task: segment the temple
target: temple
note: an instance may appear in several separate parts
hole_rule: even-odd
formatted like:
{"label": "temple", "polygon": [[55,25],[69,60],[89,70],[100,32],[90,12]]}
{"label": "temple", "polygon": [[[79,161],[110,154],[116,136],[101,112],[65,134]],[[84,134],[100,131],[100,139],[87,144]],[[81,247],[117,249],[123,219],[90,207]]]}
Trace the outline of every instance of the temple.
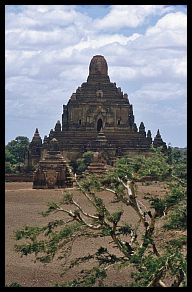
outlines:
{"label": "temple", "polygon": [[59,188],[72,187],[73,185],[73,177],[70,169],[60,152],[59,149],[58,141],[54,138],[50,141],[49,146],[49,148],[44,158],[45,159],[40,160],[36,169],[33,174],[33,188],[37,189],[39,188],[43,189],[50,188]]}
{"label": "temple", "polygon": [[58,149],[63,158],[67,161],[74,160],[82,156],[83,153],[88,150],[101,153],[105,159],[106,163],[110,164],[118,157],[125,155],[131,155],[141,153],[148,153],[152,144],[155,147],[163,146],[165,148],[166,144],[162,139],[159,130],[153,142],[151,135],[151,130],[146,131],[143,121],[138,128],[134,119],[133,106],[129,101],[127,94],[122,92],[121,88],[116,86],[116,83],[112,83],[108,75],[108,66],[104,57],[100,55],[96,55],[92,59],[89,66],[89,74],[86,82],[82,83],[71,96],[67,104],[63,106],[63,112],[61,122],[58,120],[53,130],[51,129],[49,135],[44,137],[43,143],[37,128],[31,142],[26,160],[29,166],[34,166],[45,158],[49,150],[49,146],[53,138],[58,141]]}

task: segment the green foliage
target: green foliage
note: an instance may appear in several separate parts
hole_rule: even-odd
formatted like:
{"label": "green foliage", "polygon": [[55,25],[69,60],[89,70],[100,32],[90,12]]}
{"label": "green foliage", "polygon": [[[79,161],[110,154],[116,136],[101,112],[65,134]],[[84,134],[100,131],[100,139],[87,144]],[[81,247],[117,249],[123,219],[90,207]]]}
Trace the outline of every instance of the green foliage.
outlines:
{"label": "green foliage", "polygon": [[100,266],[108,264],[114,264],[118,262],[119,260],[118,256],[109,252],[107,248],[103,247],[100,247],[97,251],[95,255],[96,255],[96,259],[97,259],[99,263],[99,267]]}
{"label": "green foliage", "polygon": [[23,238],[27,239],[28,238],[32,240],[35,240],[38,234],[39,235],[43,230],[44,232],[44,228],[38,227],[31,227],[27,226],[22,229],[15,232],[15,236],[16,240],[19,240]]}
{"label": "green foliage", "polygon": [[74,195],[69,192],[65,192],[63,199],[62,203],[63,201],[63,204],[71,204],[72,202],[73,196]]}
{"label": "green foliage", "polygon": [[122,214],[123,216],[123,211],[122,210],[118,211],[117,209],[117,211],[105,217],[110,221],[108,222],[111,222],[115,224],[116,224],[120,221]]}
{"label": "green foliage", "polygon": [[[81,229],[82,224],[76,222],[70,225],[65,227],[58,231],[53,229],[64,224],[63,220],[55,220],[57,221],[50,222],[45,226],[40,228],[38,227],[30,227],[26,226],[23,230],[15,232],[15,236],[16,240],[26,239],[30,239],[32,242],[15,245],[15,250],[21,254],[21,256],[31,254],[35,254],[37,260],[41,262],[46,263],[50,262],[54,258],[55,254],[58,250],[61,242],[65,241],[66,244],[70,242],[73,235]],[[42,236],[40,235],[44,234],[45,238],[44,240],[38,238],[38,236]],[[39,257],[38,254],[42,254]],[[62,243],[61,246],[62,248]]]}
{"label": "green foliage", "polygon": [[146,287],[156,278],[163,278],[167,271],[169,271],[169,276],[171,276],[175,278],[180,276],[180,273],[182,270],[185,275],[187,271],[186,260],[182,253],[176,248],[170,247],[170,249],[166,249],[164,254],[158,257],[154,256],[154,254],[150,253],[142,258],[142,261],[140,262],[139,269],[135,272],[132,273],[132,278],[133,276],[134,281],[131,286],[134,287]]}
{"label": "green foliage", "polygon": [[27,137],[21,136],[19,136],[15,138],[15,140],[10,141],[5,147],[5,171],[8,173],[13,173],[17,171],[17,170],[20,171],[20,167],[23,166],[24,161],[25,157],[25,152],[29,145],[29,140]]}
{"label": "green foliage", "polygon": [[5,173],[13,173],[14,172],[14,168],[12,164],[9,162],[5,162]]}
{"label": "green foliage", "polygon": [[[7,154],[7,158],[10,159],[10,157],[17,162],[24,162],[24,156],[26,148],[29,146],[29,139],[27,137],[19,136],[17,137],[6,145],[6,149],[8,153]],[[9,159],[8,161],[10,161]]]}
{"label": "green foliage", "polygon": [[80,158],[76,160],[72,160],[71,162],[71,166],[72,168],[74,173],[78,174],[82,174],[87,168],[92,161],[93,159],[93,152],[89,151],[83,153],[82,158]]}
{"label": "green foliage", "polygon": [[102,186],[102,184],[100,180],[101,179],[97,179],[99,178],[93,174],[90,174],[86,176],[87,177],[81,180],[81,184],[82,188],[86,191],[91,191],[89,190],[96,191],[100,191]]}
{"label": "green foliage", "polygon": [[49,215],[49,214],[56,210],[59,206],[59,204],[57,204],[54,202],[49,202],[48,205],[48,209],[44,212],[40,213],[45,217]]}
{"label": "green foliage", "polygon": [[17,163],[17,159],[16,159],[15,155],[14,155],[10,152],[12,151],[8,149],[6,145],[5,152],[5,161],[8,163],[12,164],[16,164]]}
{"label": "green foliage", "polygon": [[119,233],[123,235],[128,235],[132,233],[130,232],[134,229],[128,224],[124,224],[126,225],[119,227],[121,228],[118,228]]}
{"label": "green foliage", "polygon": [[143,177],[151,177],[151,179],[155,179],[162,180],[164,179],[170,175],[170,166],[168,165],[166,156],[162,155],[162,154],[159,149],[152,149],[152,153],[150,156],[146,157],[141,155],[139,156],[135,156],[134,158],[124,157],[118,160],[116,165],[116,169],[115,173],[121,178],[124,178],[125,176],[129,179],[140,179]]}
{"label": "green foliage", "polygon": [[26,244],[20,245],[15,245],[15,247],[16,251],[20,252],[22,256],[25,255],[25,256],[29,254],[35,253],[36,256],[38,254],[36,253],[43,252],[45,249],[45,241],[33,241],[33,243]]}
{"label": "green foliage", "polygon": [[172,182],[174,183],[170,184],[170,190],[169,192],[165,198],[165,202],[167,207],[170,207],[177,204],[183,200],[187,199],[186,198],[186,186],[182,186],[179,182]]}
{"label": "green foliage", "polygon": [[186,246],[187,242],[187,236],[180,236],[179,238],[175,239],[171,239],[171,240],[167,242],[168,246],[168,247],[181,248],[184,246]]}
{"label": "green foliage", "polygon": [[[170,221],[168,225],[171,226],[170,224],[176,220],[175,222],[175,226],[177,226],[176,222],[182,221],[180,223],[184,226],[186,226],[186,196],[187,196],[186,191],[186,186],[182,185],[177,181],[173,180],[173,181],[168,183],[169,189],[166,196],[162,198],[157,197],[153,197],[149,194],[144,196],[144,198],[150,202],[151,206],[151,207],[155,209],[157,213],[157,216],[162,216],[169,210],[173,209],[172,214],[170,217]],[[183,219],[183,224],[182,222]]]}
{"label": "green foliage", "polygon": [[187,212],[186,205],[179,205],[175,207],[174,210],[171,211],[168,217],[168,221],[167,222],[164,226],[166,229],[171,230],[186,230],[187,226]]}
{"label": "green foliage", "polygon": [[143,176],[149,176],[155,179],[162,180],[169,176],[170,172],[170,168],[166,161],[166,158],[161,154],[157,152],[156,152],[150,157],[146,157],[146,158],[141,165],[140,169],[138,171],[138,175],[142,177]]}
{"label": "green foliage", "polygon": [[187,166],[186,168],[187,162],[187,151],[185,148],[183,149],[169,147],[168,150],[167,157],[167,161],[172,167],[172,174],[182,179],[186,179],[187,175]]}
{"label": "green foliage", "polygon": [[166,207],[165,200],[161,198],[149,196],[145,196],[145,199],[149,201],[151,205],[152,209],[153,207],[154,209],[157,213],[157,215],[155,215],[160,217],[163,216],[164,212]]}
{"label": "green foliage", "polygon": [[102,226],[101,232],[102,236],[111,236],[112,232],[112,228],[108,226]]}
{"label": "green foliage", "polygon": [[116,166],[115,172],[115,176],[114,178],[118,176],[118,177],[123,178],[126,176],[127,178],[132,179],[133,177],[135,167],[133,166],[138,165],[136,160],[136,163],[135,160],[132,159],[127,157],[122,157],[124,158],[121,158],[117,161]]}
{"label": "green foliage", "polygon": [[93,152],[89,151],[88,151],[84,153],[83,152],[83,157],[84,161],[87,166],[92,162],[93,158]]}
{"label": "green foliage", "polygon": [[134,281],[132,285],[130,286],[142,287],[146,287],[152,279],[152,275],[153,275],[164,265],[165,259],[164,257],[157,258],[151,254],[150,255],[143,257],[141,262],[141,258],[140,260],[140,265],[138,265],[142,268],[138,271],[133,273],[132,275],[134,279]]}

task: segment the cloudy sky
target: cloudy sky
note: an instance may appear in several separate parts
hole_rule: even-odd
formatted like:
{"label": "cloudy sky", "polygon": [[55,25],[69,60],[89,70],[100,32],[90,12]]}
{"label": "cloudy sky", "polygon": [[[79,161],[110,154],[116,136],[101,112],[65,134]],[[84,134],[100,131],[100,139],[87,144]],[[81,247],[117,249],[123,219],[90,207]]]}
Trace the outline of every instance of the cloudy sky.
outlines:
{"label": "cloudy sky", "polygon": [[187,15],[186,6],[178,5],[79,5],[6,5],[6,33],[5,37],[6,45],[5,55],[6,73],[6,109],[5,119],[6,143],[20,135],[27,136],[31,140],[37,126],[42,138],[49,133],[50,129],[54,127],[57,120],[61,120],[62,110],[62,105],[67,103],[72,93],[87,79],[89,64],[92,56],[99,54],[104,56],[108,64],[108,71],[111,82],[116,82],[117,87],[121,87],[123,92],[127,93],[132,104],[136,122],[138,126],[143,120],[146,130],[150,129],[154,138],[159,127],[163,140],[173,146],[186,147],[187,143],[186,133],[187,129],[186,121],[187,95],[186,83],[187,67]]}

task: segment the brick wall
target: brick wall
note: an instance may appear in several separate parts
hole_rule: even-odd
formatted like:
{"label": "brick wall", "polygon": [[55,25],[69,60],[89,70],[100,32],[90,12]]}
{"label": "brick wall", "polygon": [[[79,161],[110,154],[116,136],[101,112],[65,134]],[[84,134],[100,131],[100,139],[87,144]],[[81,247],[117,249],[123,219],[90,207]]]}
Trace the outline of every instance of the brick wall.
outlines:
{"label": "brick wall", "polygon": [[8,182],[32,182],[33,180],[33,174],[5,174],[5,181]]}

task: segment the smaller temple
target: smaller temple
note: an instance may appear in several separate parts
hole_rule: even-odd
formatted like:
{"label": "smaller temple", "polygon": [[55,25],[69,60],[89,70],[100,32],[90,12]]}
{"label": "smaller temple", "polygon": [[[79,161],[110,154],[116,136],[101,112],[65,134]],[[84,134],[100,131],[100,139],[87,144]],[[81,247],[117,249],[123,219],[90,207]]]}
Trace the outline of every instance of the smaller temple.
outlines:
{"label": "smaller temple", "polygon": [[43,159],[39,161],[39,164],[37,168],[34,172],[33,181],[33,188],[36,189],[57,188],[73,187],[73,180],[72,173],[69,167],[61,154],[59,150],[59,146],[58,142],[54,137],[50,142],[48,151]]}
{"label": "smaller temple", "polygon": [[163,147],[163,150],[166,150],[167,149],[167,145],[166,144],[163,140],[160,134],[159,128],[157,132],[157,133],[154,139],[153,144],[154,147]]}

